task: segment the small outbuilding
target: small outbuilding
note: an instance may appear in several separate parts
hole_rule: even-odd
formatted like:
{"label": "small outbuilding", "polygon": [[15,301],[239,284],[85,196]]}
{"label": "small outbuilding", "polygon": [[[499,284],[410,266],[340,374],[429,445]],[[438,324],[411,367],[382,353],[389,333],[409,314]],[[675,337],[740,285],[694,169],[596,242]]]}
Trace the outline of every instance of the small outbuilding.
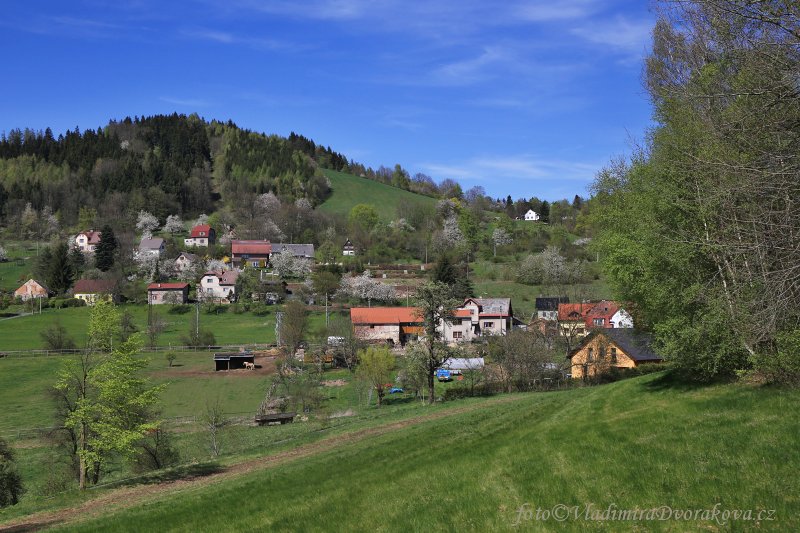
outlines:
{"label": "small outbuilding", "polygon": [[225,371],[245,368],[245,363],[249,363],[254,364],[254,353],[247,351],[242,352],[215,353],[213,357],[215,364],[215,371]]}
{"label": "small outbuilding", "polygon": [[50,292],[45,285],[33,279],[30,279],[14,292],[14,296],[20,298],[24,301],[39,298],[47,298]]}

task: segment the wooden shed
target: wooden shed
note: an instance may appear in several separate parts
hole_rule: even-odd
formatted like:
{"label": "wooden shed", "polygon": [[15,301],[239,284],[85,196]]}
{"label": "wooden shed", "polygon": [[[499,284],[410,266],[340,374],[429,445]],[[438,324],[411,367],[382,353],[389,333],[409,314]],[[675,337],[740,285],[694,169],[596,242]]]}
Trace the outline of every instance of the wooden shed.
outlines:
{"label": "wooden shed", "polygon": [[248,351],[246,352],[215,353],[213,357],[215,364],[215,371],[227,370],[244,369],[244,362],[254,363],[254,354]]}

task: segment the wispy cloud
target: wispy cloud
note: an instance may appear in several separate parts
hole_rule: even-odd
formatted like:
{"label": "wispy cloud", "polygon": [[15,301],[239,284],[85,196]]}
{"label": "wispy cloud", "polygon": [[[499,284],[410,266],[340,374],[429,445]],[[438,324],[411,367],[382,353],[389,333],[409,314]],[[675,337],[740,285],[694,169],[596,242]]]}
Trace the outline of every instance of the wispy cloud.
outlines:
{"label": "wispy cloud", "polygon": [[510,12],[516,15],[519,19],[534,22],[543,22],[563,20],[574,20],[588,17],[599,8],[598,1],[586,0],[562,0],[558,1],[548,0],[539,0],[541,1],[526,2],[513,6]]}
{"label": "wispy cloud", "polygon": [[438,178],[447,178],[493,183],[514,179],[518,180],[537,181],[557,180],[582,181],[588,182],[603,164],[602,162],[584,162],[542,158],[529,154],[512,156],[491,156],[477,157],[457,165],[434,163],[422,163],[422,169]]}
{"label": "wispy cloud", "polygon": [[272,39],[242,35],[238,35],[228,32],[205,28],[194,28],[192,29],[182,29],[179,33],[182,37],[208,41],[229,45],[242,45],[259,50],[282,51],[292,50],[309,49],[308,45],[299,46],[293,43]]}
{"label": "wispy cloud", "polygon": [[591,43],[597,44],[609,47],[615,51],[620,52],[634,59],[638,60],[644,54],[649,43],[652,29],[654,24],[653,20],[632,20],[620,15],[611,20],[603,21],[593,21],[591,25],[577,27],[572,29],[572,33]]}
{"label": "wispy cloud", "polygon": [[186,99],[182,98],[176,98],[164,96],[160,96],[159,100],[167,103],[184,107],[190,107],[194,108],[199,107],[208,107],[213,104],[207,100],[190,98]]}

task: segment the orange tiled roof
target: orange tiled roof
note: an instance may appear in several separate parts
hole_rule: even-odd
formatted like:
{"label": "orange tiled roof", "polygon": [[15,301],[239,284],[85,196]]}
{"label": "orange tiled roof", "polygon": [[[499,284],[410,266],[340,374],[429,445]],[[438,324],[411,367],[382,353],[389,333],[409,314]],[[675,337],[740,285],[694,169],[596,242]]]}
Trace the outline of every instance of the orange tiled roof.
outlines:
{"label": "orange tiled roof", "polygon": [[414,307],[384,307],[362,308],[351,308],[350,312],[351,316],[351,322],[354,324],[389,324],[412,323],[422,323],[421,309]]}

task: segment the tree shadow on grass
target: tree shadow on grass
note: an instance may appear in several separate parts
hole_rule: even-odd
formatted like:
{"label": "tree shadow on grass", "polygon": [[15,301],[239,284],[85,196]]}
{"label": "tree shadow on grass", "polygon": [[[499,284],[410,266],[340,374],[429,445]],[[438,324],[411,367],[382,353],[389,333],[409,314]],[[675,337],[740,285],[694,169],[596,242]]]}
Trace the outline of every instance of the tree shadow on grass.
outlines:
{"label": "tree shadow on grass", "polygon": [[671,390],[685,392],[701,390],[711,386],[732,382],[732,378],[720,378],[710,381],[701,381],[687,371],[682,371],[675,369],[669,369],[658,375],[653,379],[648,380],[641,384],[644,390],[653,392]]}
{"label": "tree shadow on grass", "polygon": [[213,475],[221,472],[225,470],[219,463],[213,462],[199,463],[175,467],[150,473],[134,479],[120,481],[116,486],[148,485],[200,478]]}
{"label": "tree shadow on grass", "polygon": [[414,398],[411,396],[397,396],[392,395],[384,397],[382,404],[387,406],[390,405],[398,405],[410,403],[414,401]]}

